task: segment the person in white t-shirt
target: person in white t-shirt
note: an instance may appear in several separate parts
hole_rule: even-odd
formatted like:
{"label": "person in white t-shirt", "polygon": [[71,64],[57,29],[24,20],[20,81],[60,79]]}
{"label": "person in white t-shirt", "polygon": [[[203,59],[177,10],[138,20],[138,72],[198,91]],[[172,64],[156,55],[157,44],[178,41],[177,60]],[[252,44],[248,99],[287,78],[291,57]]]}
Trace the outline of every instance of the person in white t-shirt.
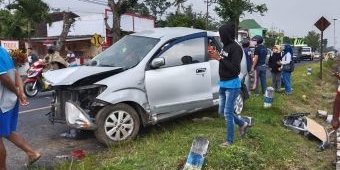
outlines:
{"label": "person in white t-shirt", "polygon": [[75,66],[77,65],[76,60],[75,54],[66,46],[65,47],[65,51],[67,52],[66,56],[66,60],[69,64],[69,66]]}

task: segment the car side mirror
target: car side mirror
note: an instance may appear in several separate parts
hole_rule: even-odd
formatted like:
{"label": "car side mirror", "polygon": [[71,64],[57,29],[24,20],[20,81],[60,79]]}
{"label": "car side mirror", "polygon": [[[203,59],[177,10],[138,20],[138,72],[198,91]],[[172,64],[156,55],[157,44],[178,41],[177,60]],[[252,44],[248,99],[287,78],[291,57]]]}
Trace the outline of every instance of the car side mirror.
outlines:
{"label": "car side mirror", "polygon": [[158,68],[164,65],[165,65],[165,59],[162,57],[158,58],[156,58],[152,60],[151,65],[152,68]]}

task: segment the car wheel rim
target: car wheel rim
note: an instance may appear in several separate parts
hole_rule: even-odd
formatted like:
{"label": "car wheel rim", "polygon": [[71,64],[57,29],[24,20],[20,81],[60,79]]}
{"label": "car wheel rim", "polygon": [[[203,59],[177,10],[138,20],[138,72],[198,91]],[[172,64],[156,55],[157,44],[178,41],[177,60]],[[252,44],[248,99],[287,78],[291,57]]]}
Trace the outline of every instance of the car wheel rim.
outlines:
{"label": "car wheel rim", "polygon": [[104,125],[106,135],[111,139],[116,141],[120,141],[124,140],[130,136],[132,134],[134,126],[134,121],[130,114],[125,111],[121,110],[119,110],[111,113],[107,118]]}
{"label": "car wheel rim", "polygon": [[238,95],[238,96],[235,102],[235,112],[236,114],[240,114],[242,112],[243,108],[243,100],[241,95]]}
{"label": "car wheel rim", "polygon": [[37,86],[34,88],[33,87],[34,84],[32,83],[27,83],[26,87],[25,85],[25,90],[28,96],[34,96],[37,92],[38,91]]}

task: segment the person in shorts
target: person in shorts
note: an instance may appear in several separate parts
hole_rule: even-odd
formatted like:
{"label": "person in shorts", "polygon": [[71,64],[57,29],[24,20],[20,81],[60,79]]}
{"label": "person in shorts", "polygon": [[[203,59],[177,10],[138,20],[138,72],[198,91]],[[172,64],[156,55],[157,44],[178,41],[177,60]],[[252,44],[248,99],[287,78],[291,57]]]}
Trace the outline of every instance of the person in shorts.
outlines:
{"label": "person in shorts", "polygon": [[27,105],[28,103],[25,95],[23,89],[23,85],[22,80],[18,72],[15,68],[12,60],[7,50],[0,46],[0,170],[6,170],[6,155],[7,155],[3,140],[5,138],[10,141],[25,152],[28,157],[28,161],[26,165],[31,165],[41,157],[40,153],[32,149],[32,148],[20,135],[16,133],[19,111],[19,103],[22,105]]}

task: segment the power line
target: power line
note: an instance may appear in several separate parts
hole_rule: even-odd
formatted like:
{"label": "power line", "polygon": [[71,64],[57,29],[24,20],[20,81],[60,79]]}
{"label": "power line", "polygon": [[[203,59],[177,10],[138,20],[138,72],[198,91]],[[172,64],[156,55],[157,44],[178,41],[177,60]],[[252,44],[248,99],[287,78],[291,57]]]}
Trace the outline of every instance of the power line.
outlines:
{"label": "power line", "polygon": [[109,4],[107,2],[99,0],[77,0],[80,1],[94,4],[107,6]]}

